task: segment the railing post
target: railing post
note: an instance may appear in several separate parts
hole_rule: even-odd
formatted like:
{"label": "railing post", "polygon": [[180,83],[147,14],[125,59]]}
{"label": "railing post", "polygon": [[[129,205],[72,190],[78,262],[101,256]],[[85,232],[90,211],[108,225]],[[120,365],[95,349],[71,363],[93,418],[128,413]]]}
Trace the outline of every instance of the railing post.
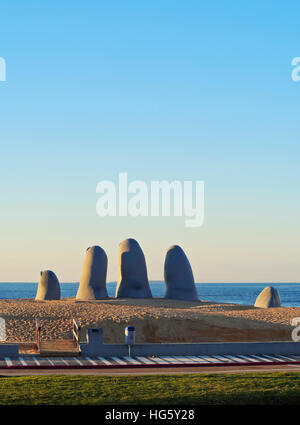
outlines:
{"label": "railing post", "polygon": [[81,326],[77,320],[75,319],[73,319],[73,340],[75,340],[78,347],[80,344],[80,334]]}
{"label": "railing post", "polygon": [[36,318],[35,323],[36,321],[36,337],[37,347],[39,351],[40,345],[40,339],[41,327],[39,318]]}

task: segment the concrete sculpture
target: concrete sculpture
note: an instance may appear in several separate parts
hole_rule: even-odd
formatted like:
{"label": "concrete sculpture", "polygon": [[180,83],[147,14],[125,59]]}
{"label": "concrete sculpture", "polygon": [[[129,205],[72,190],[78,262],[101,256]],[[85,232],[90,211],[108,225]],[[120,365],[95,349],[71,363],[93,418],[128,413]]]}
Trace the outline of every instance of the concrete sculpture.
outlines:
{"label": "concrete sculpture", "polygon": [[268,286],[262,290],[256,299],[254,306],[257,307],[266,308],[279,307],[281,306],[281,302],[278,290],[270,286]]}
{"label": "concrete sculpture", "polygon": [[54,272],[50,271],[51,270],[47,270],[45,271],[41,271],[38,286],[36,297],[35,299],[38,300],[59,300],[60,298],[60,285],[57,277]]}
{"label": "concrete sculpture", "polygon": [[152,298],[152,295],[148,279],[145,257],[141,248],[137,241],[130,238],[120,243],[119,248],[119,274],[116,291],[116,298]]}
{"label": "concrete sculpture", "polygon": [[107,256],[105,252],[101,247],[97,246],[93,246],[86,249],[81,275],[80,284],[77,292],[76,299],[81,300],[95,300],[108,298],[107,288],[106,287],[107,265]]}
{"label": "concrete sculpture", "polygon": [[166,254],[164,269],[164,275],[166,288],[165,289],[165,298],[190,301],[197,301],[199,300],[194,280],[194,278],[191,266],[183,250],[179,246],[175,245],[169,248]]}

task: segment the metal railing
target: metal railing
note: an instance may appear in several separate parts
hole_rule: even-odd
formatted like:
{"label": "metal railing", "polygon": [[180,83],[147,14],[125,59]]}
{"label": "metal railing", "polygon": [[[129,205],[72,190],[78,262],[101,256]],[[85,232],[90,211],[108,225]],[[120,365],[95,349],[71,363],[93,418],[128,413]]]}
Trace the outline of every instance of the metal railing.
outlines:
{"label": "metal railing", "polygon": [[[77,320],[75,319],[73,319],[73,325],[72,334],[72,338],[75,343],[77,347],[80,347],[80,336],[81,326]],[[38,350],[40,350],[41,336],[41,326],[40,319],[38,318],[35,319],[36,327],[36,342]]]}
{"label": "metal railing", "polygon": [[36,325],[36,340],[38,351],[40,348],[41,331],[40,319],[38,318],[35,319]]}
{"label": "metal railing", "polygon": [[75,319],[73,319],[73,330],[72,332],[73,336],[73,340],[79,348],[80,345],[80,336],[81,326],[77,320]]}

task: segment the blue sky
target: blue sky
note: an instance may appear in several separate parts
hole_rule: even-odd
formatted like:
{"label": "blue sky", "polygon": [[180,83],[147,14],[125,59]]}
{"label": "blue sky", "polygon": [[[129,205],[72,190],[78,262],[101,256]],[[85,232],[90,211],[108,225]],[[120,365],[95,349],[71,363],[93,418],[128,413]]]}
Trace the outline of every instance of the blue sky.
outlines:
{"label": "blue sky", "polygon": [[[299,133],[300,84],[291,80],[291,59],[300,55],[299,2],[255,1],[176,2],[172,1],[112,1],[64,2],[13,1],[1,6],[0,53],[7,63],[7,82],[0,82],[0,133],[1,155],[0,173],[1,207],[0,281],[37,281],[40,270],[49,268],[56,272],[61,281],[78,281],[85,248],[97,243],[106,250],[109,259],[108,280],[116,279],[118,243],[127,237],[136,237],[145,252],[150,279],[162,279],[164,255],[169,245],[180,244],[189,257],[197,282],[254,282],[299,281],[300,270]],[[99,218],[96,214],[96,185],[101,180],[117,180],[119,172],[127,172],[130,180],[205,180],[205,221],[203,227],[192,229],[184,227],[183,218]]]}

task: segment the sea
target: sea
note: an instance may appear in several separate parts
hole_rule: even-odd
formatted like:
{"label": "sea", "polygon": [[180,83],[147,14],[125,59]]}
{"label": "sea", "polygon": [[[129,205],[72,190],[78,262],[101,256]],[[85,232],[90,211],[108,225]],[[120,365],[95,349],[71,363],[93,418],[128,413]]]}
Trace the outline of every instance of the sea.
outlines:
{"label": "sea", "polygon": [[[257,295],[267,286],[272,286],[278,290],[281,298],[281,305],[285,307],[300,307],[300,283],[196,283],[196,286],[200,300],[210,301],[224,303],[231,303],[249,305],[254,305]],[[34,299],[37,291],[37,283],[8,283],[2,282],[0,285],[0,299]],[[75,297],[80,283],[61,283],[61,297]],[[164,298],[165,286],[164,282],[156,281],[151,281],[150,284],[153,297]],[[115,297],[116,282],[111,282],[107,284],[108,296]]]}

